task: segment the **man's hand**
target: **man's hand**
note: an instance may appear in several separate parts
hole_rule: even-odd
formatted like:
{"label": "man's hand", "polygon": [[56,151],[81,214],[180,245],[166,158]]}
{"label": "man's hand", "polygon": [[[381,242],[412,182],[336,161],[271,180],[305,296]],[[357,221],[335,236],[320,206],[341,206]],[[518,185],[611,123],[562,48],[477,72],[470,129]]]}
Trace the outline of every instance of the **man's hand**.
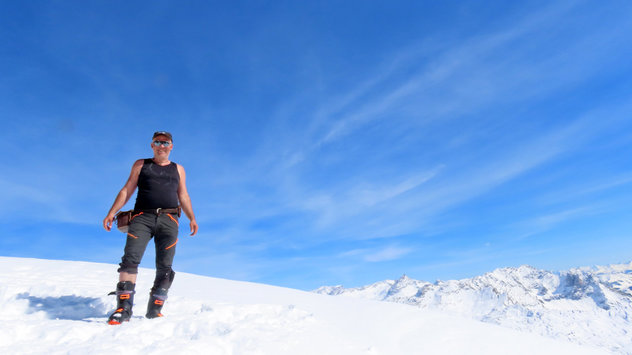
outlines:
{"label": "man's hand", "polygon": [[108,214],[103,221],[103,226],[106,231],[111,231],[113,223],[114,217],[114,215],[110,214]]}
{"label": "man's hand", "polygon": [[192,220],[191,222],[190,220],[190,224],[191,234],[189,235],[194,236],[198,231],[198,226],[196,221],[195,220]]}

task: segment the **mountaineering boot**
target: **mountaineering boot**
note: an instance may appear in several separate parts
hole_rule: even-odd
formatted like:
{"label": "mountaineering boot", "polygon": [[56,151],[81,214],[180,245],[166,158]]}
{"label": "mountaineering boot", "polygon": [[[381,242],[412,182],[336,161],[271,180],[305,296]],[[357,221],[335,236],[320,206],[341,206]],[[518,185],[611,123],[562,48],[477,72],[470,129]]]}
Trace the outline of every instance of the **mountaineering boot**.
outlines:
{"label": "mountaineering boot", "polygon": [[162,317],[161,311],[165,301],[167,298],[167,294],[168,290],[164,288],[160,288],[155,290],[152,287],[152,293],[151,291],[147,309],[146,318],[152,319],[153,318]]}
{"label": "mountaineering boot", "polygon": [[161,317],[163,316],[161,312],[163,305],[167,298],[168,291],[172,283],[176,273],[171,270],[169,272],[163,273],[157,273],[153,286],[150,293],[150,296],[147,308],[146,318],[152,319],[153,318]]}
{"label": "mountaineering boot", "polygon": [[133,313],[132,312],[134,293],[135,284],[129,281],[126,281],[117,283],[117,290],[112,294],[116,294],[117,298],[117,309],[109,316],[108,323],[112,325],[117,325],[123,322],[129,321]]}

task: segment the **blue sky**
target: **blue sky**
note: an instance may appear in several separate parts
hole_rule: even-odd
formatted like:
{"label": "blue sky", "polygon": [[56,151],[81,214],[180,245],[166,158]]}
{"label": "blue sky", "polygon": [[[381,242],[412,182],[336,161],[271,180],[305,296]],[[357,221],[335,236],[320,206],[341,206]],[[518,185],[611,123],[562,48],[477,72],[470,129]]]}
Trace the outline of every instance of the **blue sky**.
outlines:
{"label": "blue sky", "polygon": [[[200,227],[200,235],[189,239],[183,226],[175,264],[175,270],[305,289],[334,284],[357,286],[403,275],[429,281],[470,277],[501,267],[528,264],[549,270],[632,261],[632,163],[632,3],[624,1],[601,2],[581,1],[468,2],[400,1],[291,2],[287,1],[182,2],[170,1],[42,1],[12,2],[0,2],[0,116],[4,130],[0,245],[1,255],[119,263],[124,241],[123,233],[103,231],[101,222],[127,177],[134,159],[150,157],[151,132],[168,129],[174,136],[172,159],[187,169],[188,187]],[[141,266],[153,267],[153,244]]]}

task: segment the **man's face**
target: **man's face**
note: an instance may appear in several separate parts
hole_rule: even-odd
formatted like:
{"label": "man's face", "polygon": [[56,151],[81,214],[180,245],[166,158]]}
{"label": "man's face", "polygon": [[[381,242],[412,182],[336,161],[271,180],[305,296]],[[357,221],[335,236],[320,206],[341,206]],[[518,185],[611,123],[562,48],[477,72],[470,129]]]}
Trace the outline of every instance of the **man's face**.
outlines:
{"label": "man's face", "polygon": [[[168,156],[173,148],[173,144],[171,140],[166,136],[162,135],[157,135],[152,141],[151,146],[155,156],[163,156],[168,157]],[[169,142],[165,147],[164,142]]]}

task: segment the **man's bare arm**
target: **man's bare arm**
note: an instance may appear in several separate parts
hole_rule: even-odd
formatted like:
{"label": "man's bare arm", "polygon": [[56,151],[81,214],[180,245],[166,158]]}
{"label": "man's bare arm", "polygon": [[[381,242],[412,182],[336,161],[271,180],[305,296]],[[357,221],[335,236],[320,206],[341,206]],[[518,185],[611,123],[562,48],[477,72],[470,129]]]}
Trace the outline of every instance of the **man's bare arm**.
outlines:
{"label": "man's bare arm", "polygon": [[132,167],[130,175],[125,185],[120,191],[117,196],[112,206],[107,215],[103,221],[103,226],[107,231],[111,230],[115,214],[127,203],[132,196],[134,192],[137,187],[138,182],[138,178],[143,165],[143,160],[141,159],[135,162]]}
{"label": "man's bare arm", "polygon": [[180,178],[178,189],[178,195],[179,201],[183,211],[190,221],[191,236],[194,236],[198,232],[198,227],[193,210],[190,198],[186,186],[186,176],[184,168],[179,164],[177,165]]}

